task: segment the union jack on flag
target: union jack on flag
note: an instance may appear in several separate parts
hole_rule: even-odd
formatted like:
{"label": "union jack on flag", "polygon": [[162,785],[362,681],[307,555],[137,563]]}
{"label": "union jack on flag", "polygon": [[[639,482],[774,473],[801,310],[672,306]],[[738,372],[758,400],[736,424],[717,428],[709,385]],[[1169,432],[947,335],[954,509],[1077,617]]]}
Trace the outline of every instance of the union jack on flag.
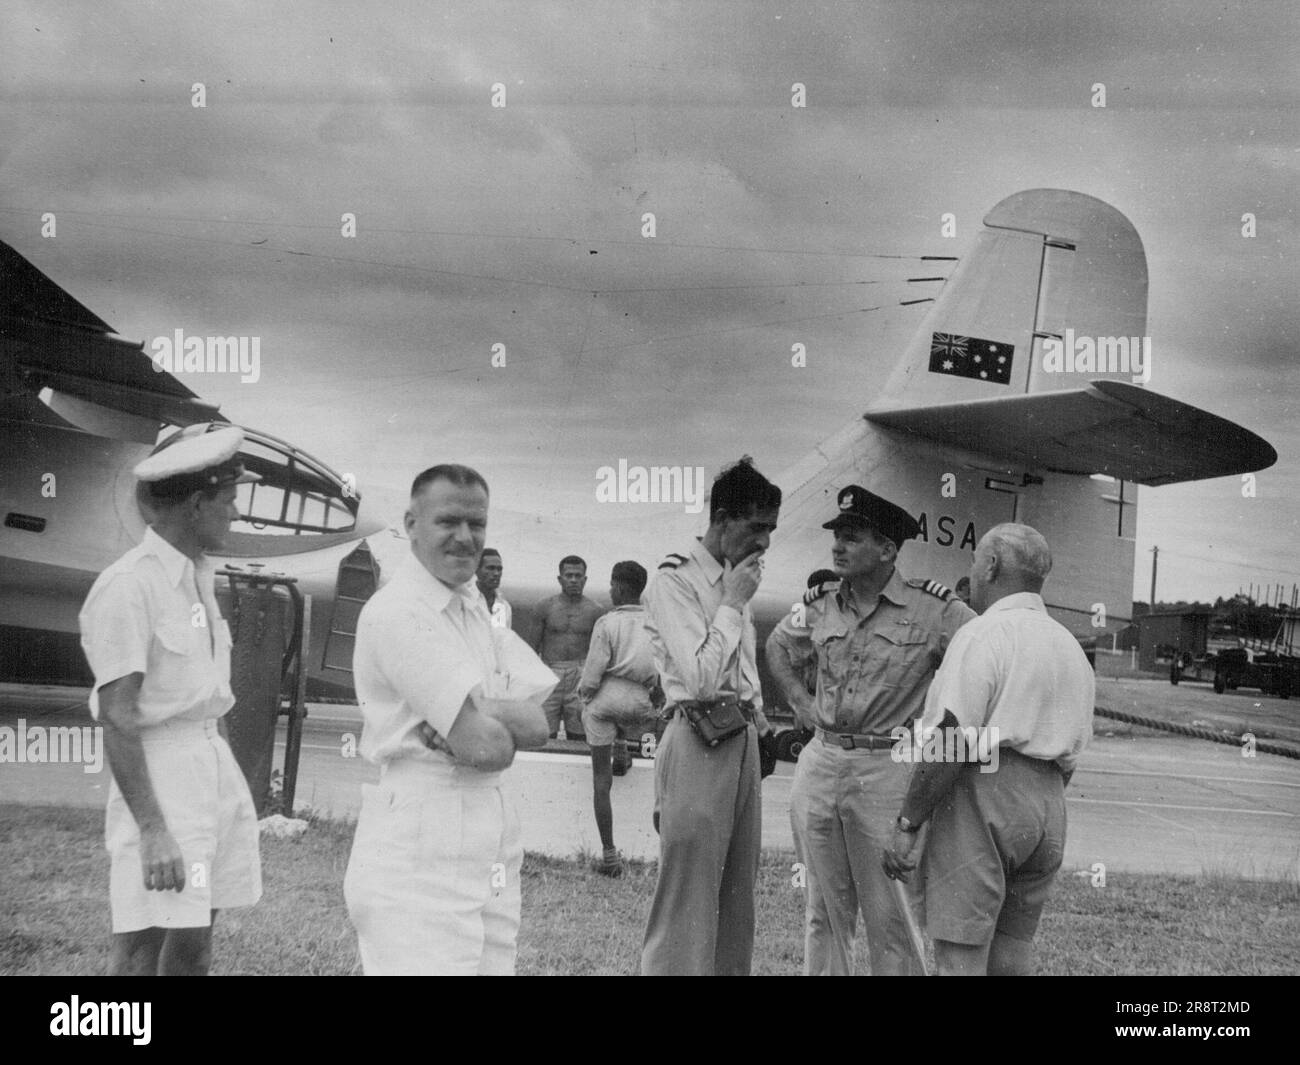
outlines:
{"label": "union jack on flag", "polygon": [[1006,385],[1010,383],[1010,378],[1014,346],[1001,342],[945,333],[932,333],[929,372],[963,377]]}
{"label": "union jack on flag", "polygon": [[969,338],[949,334],[937,333],[932,335],[932,341],[931,352],[932,356],[951,357],[965,357],[967,353],[966,346]]}

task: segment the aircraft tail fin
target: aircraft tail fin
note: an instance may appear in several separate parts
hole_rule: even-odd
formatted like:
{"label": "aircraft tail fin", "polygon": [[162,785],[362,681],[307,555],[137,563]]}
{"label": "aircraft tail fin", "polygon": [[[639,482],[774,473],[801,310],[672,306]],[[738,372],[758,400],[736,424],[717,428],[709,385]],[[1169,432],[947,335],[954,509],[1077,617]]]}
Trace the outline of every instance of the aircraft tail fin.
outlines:
{"label": "aircraft tail fin", "polygon": [[[894,371],[874,408],[912,407],[1077,388],[1081,373],[1049,369],[1044,360],[1052,342],[1064,339],[1068,328],[1075,337],[1107,341],[1107,360],[1083,371],[1083,379],[1105,378],[1133,381],[1133,339],[1140,345],[1146,326],[1147,274],[1143,244],[1128,219],[1112,206],[1082,193],[1037,188],[1012,195],[991,209],[970,253],[958,264]],[[1120,369],[1119,340],[1129,355]]]}
{"label": "aircraft tail fin", "polygon": [[1150,375],[1151,346],[1146,336],[1147,271],[1143,246],[1133,226],[1118,210],[1095,198],[1071,191],[1039,189],[1013,194],[989,211],[973,250],[955,270],[877,400],[866,412],[867,420],[934,441],[1067,473],[1102,473],[1143,484],[1157,485],[1263,469],[1276,461],[1276,452],[1266,441],[1234,423],[1139,387]]}

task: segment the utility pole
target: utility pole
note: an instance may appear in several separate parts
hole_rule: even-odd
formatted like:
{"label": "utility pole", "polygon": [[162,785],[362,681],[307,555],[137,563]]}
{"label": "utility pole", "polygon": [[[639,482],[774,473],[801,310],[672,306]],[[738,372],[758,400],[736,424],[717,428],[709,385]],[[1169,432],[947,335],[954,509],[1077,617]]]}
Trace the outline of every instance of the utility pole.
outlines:
{"label": "utility pole", "polygon": [[1153,557],[1152,568],[1150,602],[1150,607],[1151,613],[1154,613],[1156,608],[1156,582],[1157,572],[1158,546],[1152,548]]}

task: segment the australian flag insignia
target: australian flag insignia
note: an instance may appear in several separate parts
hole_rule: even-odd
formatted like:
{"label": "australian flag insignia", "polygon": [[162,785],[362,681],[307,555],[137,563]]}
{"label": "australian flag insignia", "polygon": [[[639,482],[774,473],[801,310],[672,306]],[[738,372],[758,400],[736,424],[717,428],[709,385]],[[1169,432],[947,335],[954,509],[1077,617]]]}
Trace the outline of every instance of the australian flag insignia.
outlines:
{"label": "australian flag insignia", "polygon": [[1005,385],[1009,384],[1014,350],[1014,345],[977,338],[936,332],[932,335],[929,372],[958,376]]}

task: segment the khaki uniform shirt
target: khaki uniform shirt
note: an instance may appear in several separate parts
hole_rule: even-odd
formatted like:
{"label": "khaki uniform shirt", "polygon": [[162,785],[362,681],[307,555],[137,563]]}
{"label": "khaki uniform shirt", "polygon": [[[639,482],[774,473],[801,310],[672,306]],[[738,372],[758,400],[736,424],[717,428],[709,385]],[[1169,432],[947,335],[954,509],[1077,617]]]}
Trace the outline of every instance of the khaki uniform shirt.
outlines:
{"label": "khaki uniform shirt", "polygon": [[687,701],[705,701],[731,694],[760,708],[762,697],[756,657],[756,635],[748,603],[742,612],[721,604],[724,567],[697,541],[688,555],[671,555],[661,566],[645,592],[646,625],[667,704],[671,706]]}
{"label": "khaki uniform shirt", "polygon": [[922,715],[927,690],[956,630],[977,615],[937,582],[905,579],[896,569],[874,602],[858,603],[846,581],[809,604],[802,630],[788,617],[782,623],[782,639],[797,652],[814,652],[817,660],[817,688],[814,706],[814,724],[828,732],[886,735],[896,726],[909,726]]}

